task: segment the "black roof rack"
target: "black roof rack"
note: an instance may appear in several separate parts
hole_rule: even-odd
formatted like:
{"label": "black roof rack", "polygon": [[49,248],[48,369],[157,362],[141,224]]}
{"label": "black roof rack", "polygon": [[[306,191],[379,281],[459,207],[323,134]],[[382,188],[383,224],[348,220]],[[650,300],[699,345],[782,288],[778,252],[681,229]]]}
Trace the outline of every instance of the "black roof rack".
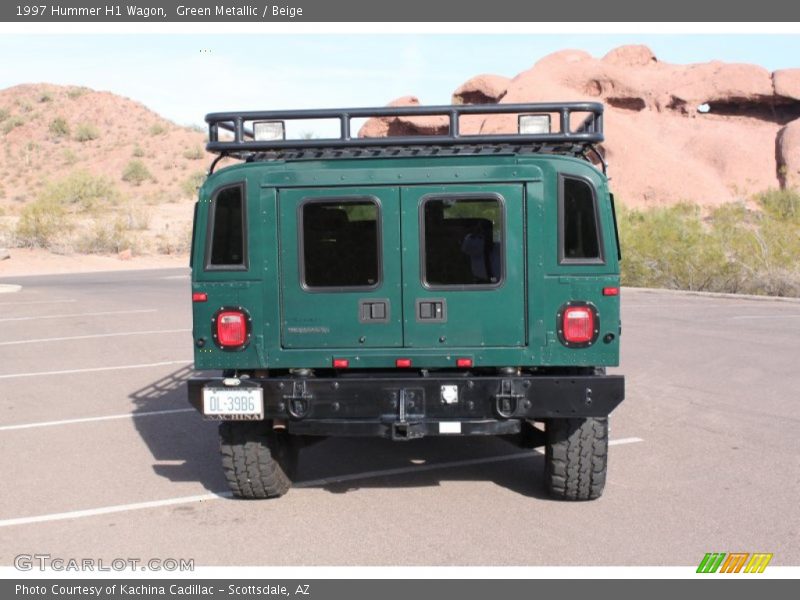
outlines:
{"label": "black roof rack", "polygon": [[[403,156],[538,152],[563,153],[586,157],[591,151],[606,165],[594,145],[603,141],[603,104],[591,102],[418,106],[300,110],[246,111],[212,113],[205,116],[209,127],[209,141],[206,147],[209,152],[245,160],[280,158],[296,160],[307,159],[365,157],[393,154]],[[464,134],[460,132],[460,117],[468,115],[495,115],[500,114],[547,114],[558,121],[558,129],[547,133],[519,134]],[[352,119],[404,117],[430,117],[447,116],[447,132],[427,135],[372,137],[352,137],[351,124]],[[253,130],[254,123],[262,121],[326,120],[339,120],[339,136],[325,139],[298,139],[255,140]],[[220,130],[233,133],[232,139],[220,139]],[[577,125],[571,121],[573,113],[584,117]]]}

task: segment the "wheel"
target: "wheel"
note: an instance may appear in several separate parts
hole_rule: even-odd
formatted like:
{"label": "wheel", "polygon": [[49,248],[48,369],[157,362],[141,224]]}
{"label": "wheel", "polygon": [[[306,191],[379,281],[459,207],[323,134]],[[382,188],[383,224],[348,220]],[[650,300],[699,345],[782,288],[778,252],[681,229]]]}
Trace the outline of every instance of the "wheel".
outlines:
{"label": "wheel", "polygon": [[269,423],[261,422],[223,422],[219,428],[223,470],[231,490],[236,497],[251,499],[262,499],[282,496],[289,490],[296,466],[298,455],[298,446],[289,434],[272,430]]}
{"label": "wheel", "polygon": [[567,500],[594,500],[602,495],[605,484],[607,468],[608,434],[608,418],[577,418],[575,419],[551,419],[546,422],[545,475],[545,488],[555,498]]}

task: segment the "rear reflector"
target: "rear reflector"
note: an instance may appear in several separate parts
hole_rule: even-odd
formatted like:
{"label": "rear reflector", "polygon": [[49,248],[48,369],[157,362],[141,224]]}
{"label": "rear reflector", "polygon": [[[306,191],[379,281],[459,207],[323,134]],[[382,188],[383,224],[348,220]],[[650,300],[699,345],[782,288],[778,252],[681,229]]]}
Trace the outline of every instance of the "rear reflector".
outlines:
{"label": "rear reflector", "polygon": [[223,311],[217,314],[216,325],[216,331],[217,341],[220,346],[228,348],[242,346],[247,341],[247,320],[245,314],[239,311]]}
{"label": "rear reflector", "polygon": [[400,358],[396,360],[396,367],[399,368],[407,368],[411,367],[412,363],[411,359],[404,358]]}
{"label": "rear reflector", "polygon": [[563,315],[563,337],[566,342],[580,344],[586,343],[592,341],[595,336],[595,320],[593,310],[587,306],[573,306],[565,308]]}
{"label": "rear reflector", "polygon": [[349,367],[349,360],[347,359],[333,359],[333,367],[339,369],[344,369]]}
{"label": "rear reflector", "polygon": [[603,295],[606,296],[618,296],[620,291],[618,287],[605,287],[607,288],[603,288]]}
{"label": "rear reflector", "polygon": [[203,292],[194,292],[192,295],[192,301],[195,302],[206,302],[208,298],[208,297],[207,293]]}
{"label": "rear reflector", "polygon": [[456,362],[458,368],[468,368],[473,366],[473,362],[471,358],[458,358]]}

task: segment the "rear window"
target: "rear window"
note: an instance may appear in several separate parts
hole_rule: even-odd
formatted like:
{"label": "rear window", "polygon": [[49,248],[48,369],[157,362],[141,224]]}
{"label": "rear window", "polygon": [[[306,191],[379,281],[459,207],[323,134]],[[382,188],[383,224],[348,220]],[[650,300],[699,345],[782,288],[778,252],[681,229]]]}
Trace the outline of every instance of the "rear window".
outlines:
{"label": "rear window", "polygon": [[359,199],[311,200],[301,205],[302,277],[304,285],[310,288],[364,288],[378,286],[380,279],[379,209],[376,199]]}
{"label": "rear window", "polygon": [[245,219],[243,184],[225,187],[216,192],[211,205],[210,220],[211,224],[210,235],[210,245],[208,253],[207,268],[218,269],[246,269]]}
{"label": "rear window", "polygon": [[596,197],[593,186],[586,180],[573,177],[563,176],[561,182],[560,222],[561,226],[560,238],[561,242],[560,255],[560,263],[597,263],[603,261],[600,240],[597,214]]}
{"label": "rear window", "polygon": [[498,286],[502,280],[503,208],[501,199],[495,196],[471,197],[447,197],[429,197],[422,204],[423,281],[430,286]]}

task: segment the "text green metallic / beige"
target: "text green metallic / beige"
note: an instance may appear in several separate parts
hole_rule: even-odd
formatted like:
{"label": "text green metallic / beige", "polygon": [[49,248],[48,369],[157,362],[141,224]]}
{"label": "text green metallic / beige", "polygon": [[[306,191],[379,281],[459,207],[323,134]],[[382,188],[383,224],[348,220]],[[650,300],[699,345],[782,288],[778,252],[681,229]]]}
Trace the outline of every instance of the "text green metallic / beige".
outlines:
{"label": "text green metallic / beige", "polygon": [[[579,501],[601,496],[607,472],[608,414],[624,399],[624,377],[606,374],[606,367],[618,365],[621,328],[619,306],[619,250],[613,202],[599,145],[602,141],[602,105],[595,102],[218,113],[209,115],[209,151],[242,161],[211,173],[199,191],[192,245],[193,338],[197,376],[189,381],[189,401],[208,419],[219,420],[223,468],[235,495],[247,498],[272,498],[288,491],[302,447],[330,436],[374,436],[406,441],[427,436],[496,435],[522,447],[545,446],[545,486],[554,497]],[[351,119],[432,117],[450,122],[445,132],[377,138],[350,137]],[[463,118],[512,116],[519,130],[505,134],[460,134]],[[324,139],[292,138],[295,121],[334,123],[338,134]]]}

